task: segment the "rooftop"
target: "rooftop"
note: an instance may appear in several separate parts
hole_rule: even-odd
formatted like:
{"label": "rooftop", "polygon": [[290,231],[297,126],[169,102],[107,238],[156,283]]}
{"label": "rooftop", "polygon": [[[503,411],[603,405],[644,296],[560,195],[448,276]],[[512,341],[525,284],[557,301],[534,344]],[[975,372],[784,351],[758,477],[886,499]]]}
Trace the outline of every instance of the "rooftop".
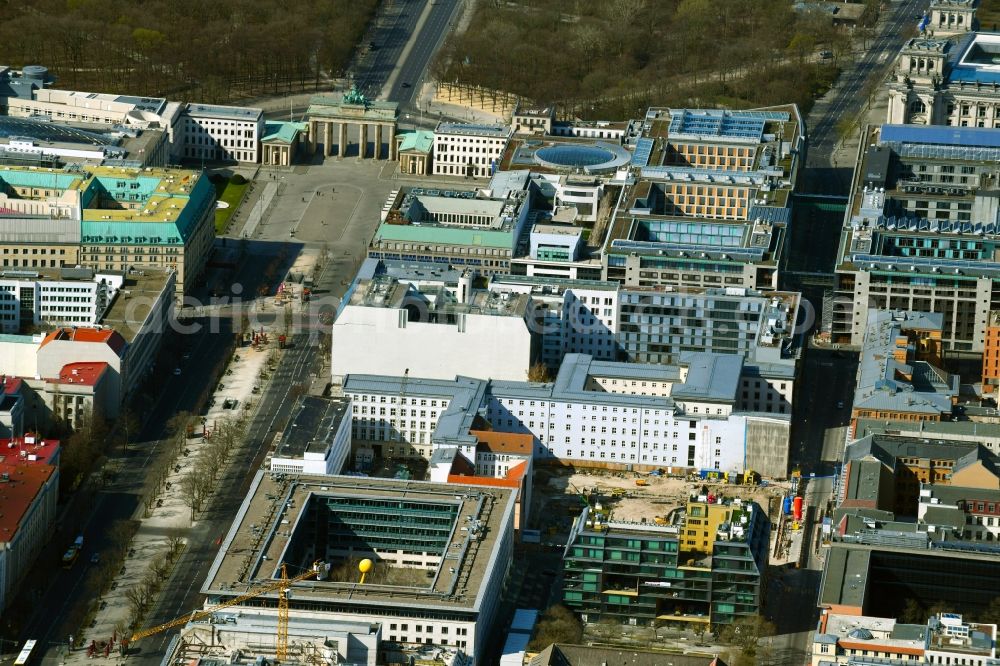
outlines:
{"label": "rooftop", "polygon": [[175,275],[173,269],[165,268],[144,267],[140,269],[131,269],[125,273],[124,281],[115,298],[101,320],[102,325],[114,328],[127,342],[132,342],[141,330],[156,305],[160,304],[161,296],[169,300],[173,298]]}
{"label": "rooftop", "polygon": [[817,631],[817,640],[822,636],[835,637],[837,642],[844,648],[892,652],[898,654],[922,655],[927,635],[927,629],[925,625],[899,623],[893,618],[884,618],[867,616],[844,615],[829,613],[823,615],[820,621],[821,634]]}
{"label": "rooftop", "polygon": [[414,151],[421,153],[430,153],[433,147],[434,132],[426,130],[415,130],[398,134],[401,139],[399,147],[399,152]]}
{"label": "rooftop", "polygon": [[445,121],[439,122],[434,131],[435,135],[443,134],[497,138],[509,137],[511,134],[511,127],[499,123],[493,124],[458,123]]}
{"label": "rooftop", "polygon": [[[415,521],[428,512],[439,519],[448,517],[447,524],[436,522],[437,539],[418,548],[440,557],[424,585],[364,584],[309,580],[293,585],[297,600],[351,606],[423,608],[428,611],[479,611],[483,600],[481,585],[486,574],[507,563],[498,562],[505,529],[510,527],[515,498],[511,489],[356,477],[267,476],[258,472],[231,528],[223,542],[201,591],[215,597],[237,596],[250,585],[278,577],[281,563],[287,563],[296,572],[307,565],[297,539],[311,540],[314,527],[306,513],[323,509],[340,517],[361,549],[371,540],[387,539],[406,544],[422,537],[410,528],[402,529],[401,514],[410,514]],[[366,537],[361,534],[369,524],[383,525]]]}
{"label": "rooftop", "polygon": [[261,119],[263,115],[263,110],[259,108],[218,105],[211,104],[190,103],[185,106],[185,111],[188,115],[209,118],[216,118],[226,120],[257,121]]}
{"label": "rooftop", "polygon": [[57,468],[47,464],[27,465],[15,463],[9,464],[0,464],[0,473],[6,478],[0,478],[0,505],[4,506],[0,518],[0,543],[10,543],[15,539],[22,520],[32,505],[39,493],[57,472]]}
{"label": "rooftop", "polygon": [[524,317],[529,303],[529,295],[473,289],[464,302],[443,285],[418,285],[384,274],[365,280],[360,280],[351,295],[349,302],[350,306],[415,310],[420,321],[436,321],[437,315],[451,315],[460,313],[502,316]]}
{"label": "rooftop", "polygon": [[51,439],[45,439],[32,434],[28,434],[22,437],[6,439],[0,439],[0,464],[6,465],[19,464],[28,464],[49,465],[54,464],[60,451],[60,441]]}
{"label": "rooftop", "polygon": [[284,458],[298,458],[307,453],[325,453],[345,417],[350,418],[351,400],[344,398],[329,398],[307,395],[300,398],[292,409],[292,414],[273,455]]}
{"label": "rooftop", "polygon": [[47,334],[41,343],[41,347],[53,341],[66,341],[86,343],[103,343],[108,345],[117,355],[122,356],[126,345],[126,340],[120,333],[111,328],[83,327],[67,327],[56,329]]}
{"label": "rooftop", "polygon": [[57,379],[59,384],[74,385],[95,386],[108,369],[108,364],[104,362],[75,362],[63,366]]}
{"label": "rooftop", "polygon": [[860,358],[860,365],[853,403],[853,410],[905,412],[939,416],[951,414],[953,402],[958,396],[958,377],[950,375],[922,360],[918,360],[905,335],[907,331],[941,331],[943,319],[941,313],[921,313],[873,309],[869,311],[867,327]]}
{"label": "rooftop", "polygon": [[261,142],[275,142],[291,144],[301,132],[306,131],[308,127],[307,123],[295,122],[275,121],[269,120],[265,122],[265,127],[261,138]]}
{"label": "rooftop", "polygon": [[525,456],[531,456],[533,451],[533,435],[524,433],[514,433],[478,430],[469,431],[478,441],[476,446],[477,452],[501,453]]}

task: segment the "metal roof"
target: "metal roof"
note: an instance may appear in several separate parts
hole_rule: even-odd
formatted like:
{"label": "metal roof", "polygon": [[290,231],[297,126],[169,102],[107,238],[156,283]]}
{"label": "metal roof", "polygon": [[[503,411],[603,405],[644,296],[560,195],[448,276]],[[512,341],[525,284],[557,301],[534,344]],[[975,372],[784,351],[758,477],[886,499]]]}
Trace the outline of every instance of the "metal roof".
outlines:
{"label": "metal roof", "polygon": [[881,126],[880,142],[895,142],[910,143],[984,147],[1000,147],[1000,129],[989,128],[922,125],[885,124]]}

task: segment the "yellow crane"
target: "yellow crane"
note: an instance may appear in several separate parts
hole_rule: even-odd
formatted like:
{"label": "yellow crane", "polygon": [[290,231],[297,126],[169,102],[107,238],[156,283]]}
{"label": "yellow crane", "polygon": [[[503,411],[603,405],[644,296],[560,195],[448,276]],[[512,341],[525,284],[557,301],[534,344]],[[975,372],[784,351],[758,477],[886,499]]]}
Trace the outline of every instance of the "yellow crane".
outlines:
{"label": "yellow crane", "polygon": [[278,620],[276,658],[282,663],[287,659],[288,637],[288,616],[289,612],[287,592],[292,584],[314,577],[322,579],[326,572],[326,564],[317,560],[310,569],[291,578],[287,574],[286,564],[281,564],[281,579],[263,584],[241,595],[222,603],[203,610],[198,610],[165,623],[136,632],[131,636],[126,645],[141,639],[209,616],[218,611],[273,592],[278,591]]}

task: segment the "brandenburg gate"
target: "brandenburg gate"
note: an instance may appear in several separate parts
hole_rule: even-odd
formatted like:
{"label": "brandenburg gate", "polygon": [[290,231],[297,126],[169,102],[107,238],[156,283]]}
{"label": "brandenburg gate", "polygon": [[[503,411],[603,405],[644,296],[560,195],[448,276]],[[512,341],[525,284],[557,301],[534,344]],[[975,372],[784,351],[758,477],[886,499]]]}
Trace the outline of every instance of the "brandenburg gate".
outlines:
{"label": "brandenburg gate", "polygon": [[[348,126],[357,126],[358,159],[368,158],[368,144],[371,139],[374,144],[372,159],[383,159],[383,143],[387,143],[387,159],[397,160],[395,137],[399,112],[397,103],[370,100],[353,88],[342,96],[329,94],[312,96],[307,112],[310,144],[314,153],[321,145],[324,156],[335,155],[339,158],[345,157],[350,142]],[[383,127],[389,133],[383,142]],[[369,136],[369,129],[374,129],[374,136]]]}

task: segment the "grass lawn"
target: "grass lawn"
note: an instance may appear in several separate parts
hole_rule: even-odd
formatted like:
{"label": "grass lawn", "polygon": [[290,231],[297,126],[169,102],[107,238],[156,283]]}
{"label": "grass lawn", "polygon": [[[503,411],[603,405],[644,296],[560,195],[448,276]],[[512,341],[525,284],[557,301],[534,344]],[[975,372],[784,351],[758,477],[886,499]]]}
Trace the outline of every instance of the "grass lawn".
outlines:
{"label": "grass lawn", "polygon": [[215,226],[216,234],[223,234],[233,213],[240,202],[249,183],[245,183],[237,185],[226,180],[215,184],[217,199],[228,203],[230,207],[224,208],[217,208],[215,212]]}

